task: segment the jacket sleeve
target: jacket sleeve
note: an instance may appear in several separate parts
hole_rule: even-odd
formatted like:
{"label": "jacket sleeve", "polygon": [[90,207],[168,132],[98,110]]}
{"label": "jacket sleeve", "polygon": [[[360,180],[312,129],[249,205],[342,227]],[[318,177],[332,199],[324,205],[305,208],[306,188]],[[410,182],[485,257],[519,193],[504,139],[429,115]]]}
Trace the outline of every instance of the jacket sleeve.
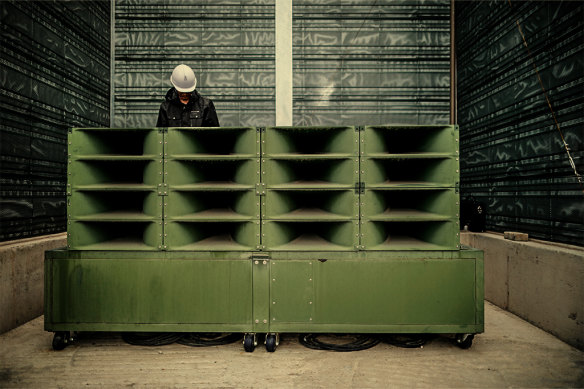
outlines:
{"label": "jacket sleeve", "polygon": [[204,113],[204,116],[202,126],[205,127],[220,127],[218,119],[214,105],[212,101],[209,101],[209,104],[207,108]]}
{"label": "jacket sleeve", "polygon": [[163,105],[162,103],[160,108],[157,122],[156,127],[168,127],[168,119],[166,110],[164,108],[164,103]]}

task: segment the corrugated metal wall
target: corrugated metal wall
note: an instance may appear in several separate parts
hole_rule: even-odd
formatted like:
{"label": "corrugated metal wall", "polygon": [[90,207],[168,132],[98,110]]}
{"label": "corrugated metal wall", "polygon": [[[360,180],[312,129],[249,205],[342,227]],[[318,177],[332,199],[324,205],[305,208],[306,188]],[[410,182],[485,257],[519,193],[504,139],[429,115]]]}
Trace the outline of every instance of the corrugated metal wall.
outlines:
{"label": "corrugated metal wall", "polygon": [[295,125],[313,125],[414,124],[449,124],[450,101],[450,1],[390,0],[347,1],[342,0],[293,0],[293,60],[294,74],[293,119]]}
{"label": "corrugated metal wall", "polygon": [[2,118],[0,122],[0,241],[22,238],[64,231],[66,220],[65,192],[66,180],[66,152],[67,128],[75,126],[101,126],[109,124],[110,46],[110,2],[62,1],[0,1],[0,114]]}
{"label": "corrugated metal wall", "polygon": [[[293,4],[294,104],[294,125],[403,123],[412,124],[445,124],[449,122],[450,4],[449,0],[435,1],[311,1],[295,0]],[[246,2],[234,1],[144,1],[117,0],[116,5],[115,126],[148,127],[155,123],[158,107],[169,86],[169,75],[176,64],[183,62],[192,66],[199,79],[198,91],[214,100],[221,126],[238,125],[262,126],[275,124],[275,71],[274,0]]]}
{"label": "corrugated metal wall", "polygon": [[211,98],[215,105],[221,126],[265,126],[275,123],[275,99],[274,0],[235,1],[215,0],[151,0],[147,1],[127,0],[116,0],[115,27],[115,127],[147,127],[155,125],[160,104],[171,85],[169,79],[171,72],[176,65],[184,63],[192,67],[198,79],[197,90],[204,96]]}
{"label": "corrugated metal wall", "polygon": [[560,125],[580,174],[584,173],[584,6],[581,1],[512,2],[504,1],[456,2],[456,42],[458,62],[458,119],[461,129],[461,189],[463,198],[471,196],[487,205],[487,229],[496,231],[515,230],[529,233],[531,237],[584,246],[584,195],[571,166],[566,152],[516,24],[518,20],[538,68]]}

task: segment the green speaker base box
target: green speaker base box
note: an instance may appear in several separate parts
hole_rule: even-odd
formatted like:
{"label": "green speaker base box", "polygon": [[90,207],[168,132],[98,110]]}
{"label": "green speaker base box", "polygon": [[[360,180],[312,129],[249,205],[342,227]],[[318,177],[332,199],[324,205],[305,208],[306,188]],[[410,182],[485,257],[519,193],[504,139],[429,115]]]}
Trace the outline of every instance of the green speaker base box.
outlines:
{"label": "green speaker base box", "polygon": [[55,250],[46,252],[45,271],[45,330],[50,331],[95,331],[293,333],[480,333],[484,331],[483,252],[472,249],[463,249],[456,251],[404,251],[382,252],[365,251],[352,253],[323,252],[204,252],[85,251]]}

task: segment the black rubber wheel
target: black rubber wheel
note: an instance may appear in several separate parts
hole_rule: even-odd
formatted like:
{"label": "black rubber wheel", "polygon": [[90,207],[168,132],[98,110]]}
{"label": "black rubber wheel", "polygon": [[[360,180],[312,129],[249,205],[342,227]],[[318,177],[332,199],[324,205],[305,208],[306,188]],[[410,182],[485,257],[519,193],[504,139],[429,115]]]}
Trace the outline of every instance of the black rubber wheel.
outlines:
{"label": "black rubber wheel", "polygon": [[462,349],[469,349],[472,345],[474,337],[474,334],[469,334],[463,341],[462,337],[457,337],[456,342],[457,346]]}
{"label": "black rubber wheel", "polygon": [[246,334],[245,333],[243,342],[244,350],[247,352],[253,352],[255,348],[254,339],[254,335],[252,334]]}
{"label": "black rubber wheel", "polygon": [[69,334],[68,332],[56,332],[53,338],[52,345],[53,350],[58,351],[62,350],[66,347],[68,342]]}
{"label": "black rubber wheel", "polygon": [[274,352],[276,349],[277,344],[276,343],[276,335],[274,334],[270,334],[266,335],[266,343],[265,341],[266,350],[269,352]]}

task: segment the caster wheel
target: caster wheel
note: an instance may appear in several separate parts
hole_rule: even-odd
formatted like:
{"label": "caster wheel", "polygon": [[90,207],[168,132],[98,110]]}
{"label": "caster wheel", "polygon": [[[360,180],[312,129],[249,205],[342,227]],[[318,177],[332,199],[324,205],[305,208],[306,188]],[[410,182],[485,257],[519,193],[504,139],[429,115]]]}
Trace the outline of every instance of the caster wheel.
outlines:
{"label": "caster wheel", "polygon": [[245,334],[244,337],[243,342],[244,350],[247,352],[253,352],[257,343],[256,339],[255,334]]}
{"label": "caster wheel", "polygon": [[56,332],[53,338],[52,345],[53,350],[57,351],[62,350],[68,345],[69,339],[69,332]]}
{"label": "caster wheel", "polygon": [[456,337],[456,343],[459,348],[464,349],[469,349],[472,345],[473,340],[474,338],[474,334],[461,334]]}
{"label": "caster wheel", "polygon": [[277,335],[275,334],[268,334],[266,335],[265,344],[266,350],[269,352],[273,352],[275,351],[278,344],[277,339]]}

